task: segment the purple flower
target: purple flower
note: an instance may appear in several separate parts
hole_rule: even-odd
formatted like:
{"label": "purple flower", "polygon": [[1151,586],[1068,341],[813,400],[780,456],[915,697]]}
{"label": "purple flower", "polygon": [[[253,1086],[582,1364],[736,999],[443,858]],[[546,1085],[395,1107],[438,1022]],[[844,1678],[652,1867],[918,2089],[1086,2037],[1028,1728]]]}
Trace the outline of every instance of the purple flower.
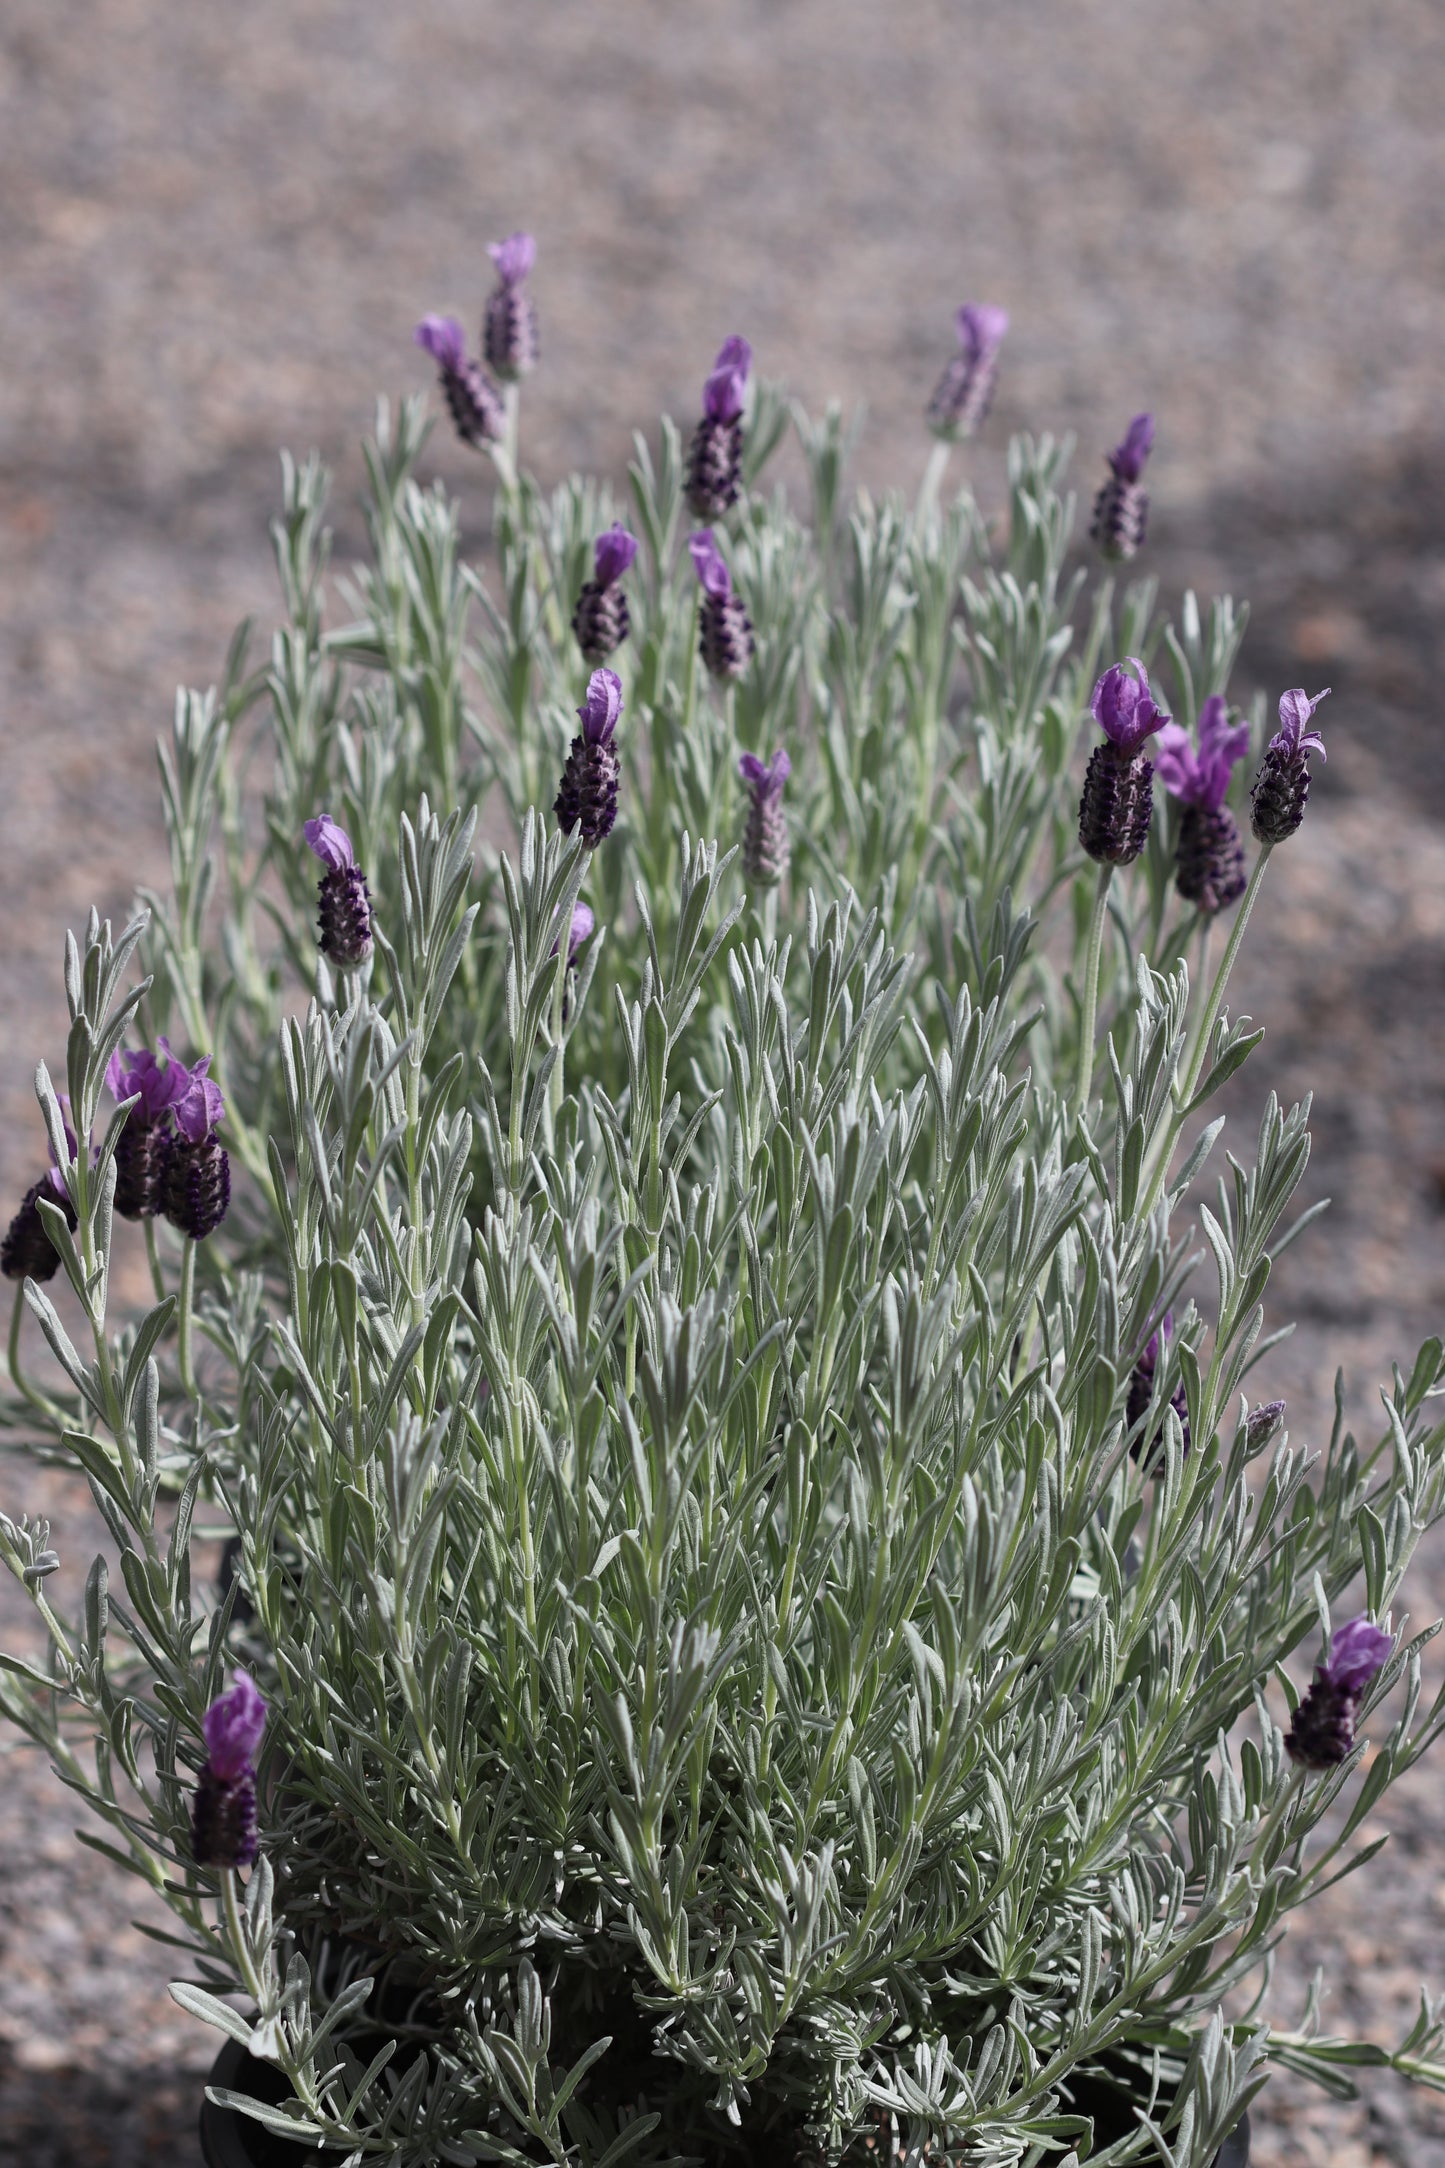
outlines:
{"label": "purple flower", "polygon": [[[595,916],[590,906],[580,901],[574,904],[568,934],[568,964],[574,961],[578,950],[591,936],[595,929]],[[554,957],[559,953],[560,938],[553,943],[549,954]]]}
{"label": "purple flower", "polygon": [[1091,712],[1108,739],[1120,753],[1132,756],[1170,717],[1154,704],[1146,667],[1138,657],[1127,658],[1138,677],[1132,679],[1121,664],[1113,666],[1096,682],[1090,702]]}
{"label": "purple flower", "polygon": [[173,1102],[173,1116],[178,1133],[194,1144],[202,1143],[225,1115],[225,1104],[221,1090],[207,1075],[211,1057],[207,1055],[200,1058],[190,1071],[184,1089]]}
{"label": "purple flower", "polygon": [[731,423],[740,419],[743,412],[752,358],[752,350],[748,341],[739,334],[726,339],[719,351],[712,370],[705,382],[703,396],[703,417],[712,422]]}
{"label": "purple flower", "polygon": [[431,356],[445,373],[458,374],[466,367],[466,347],[463,327],[455,318],[428,314],[416,328],[413,341]]}
{"label": "purple flower", "polygon": [[1261,1449],[1281,1427],[1287,1403],[1281,1398],[1262,1404],[1249,1412],[1246,1422],[1246,1444],[1250,1451]]}
{"label": "purple flower", "polygon": [[118,1102],[139,1095],[139,1103],[132,1111],[132,1123],[154,1126],[188,1089],[191,1082],[191,1071],[172,1054],[168,1040],[160,1036],[155,1054],[147,1049],[117,1051],[107,1065],[106,1084]]}
{"label": "purple flower", "polygon": [[1009,315],[1005,309],[993,305],[969,303],[959,308],[955,321],[958,337],[970,361],[976,364],[986,361],[996,355],[1009,328]]}
{"label": "purple flower", "polygon": [[756,801],[779,797],[791,772],[791,760],[785,749],[777,749],[769,762],[765,763],[757,756],[749,752],[741,755],[738,761],[738,772]]}
{"label": "purple flower", "polygon": [[781,803],[784,786],[791,772],[791,762],[786,750],[777,749],[768,763],[749,751],[738,760],[738,773],[751,795],[742,848],[743,872],[754,887],[776,888],[787,870],[790,854],[790,838]]}
{"label": "purple flower", "polygon": [[265,1727],[266,1703],[245,1671],[235,1671],[232,1686],[211,1705],[202,1722],[208,1757],[192,1801],[192,1855],[197,1864],[231,1870],[253,1864],[257,1853],[257,1824],[254,1762]]}
{"label": "purple flower", "polygon": [[591,674],[585,703],[577,710],[583,728],[572,740],[553,809],[563,834],[579,831],[586,847],[595,848],[610,834],[616,820],[621,766],[612,740],[624,704],[620,679],[609,669],[599,668]]}
{"label": "purple flower", "polygon": [[1135,416],[1130,424],[1124,440],[1107,456],[1109,465],[1120,481],[1131,484],[1139,482],[1156,433],[1153,415],[1146,412]]}
{"label": "purple flower", "polygon": [[704,528],[689,536],[688,546],[699,582],[706,594],[717,599],[727,598],[733,590],[727,566],[716,545],[712,528]]}
{"label": "purple flower", "polygon": [[357,862],[349,834],[328,815],[323,814],[303,823],[303,837],[308,847],[330,872],[348,871]]}
{"label": "purple flower", "polygon": [[1365,1692],[1390,1656],[1394,1645],[1393,1636],[1370,1623],[1364,1614],[1335,1629],[1332,1635],[1328,1658],[1322,1669],[1332,1687],[1357,1698]]}
{"label": "purple flower", "polygon": [[585,703],[577,710],[582,726],[582,737],[588,745],[607,745],[611,741],[624,704],[620,678],[611,669],[599,668],[590,676]]}
{"label": "purple flower", "polygon": [[1328,688],[1312,698],[1299,687],[1286,692],[1279,701],[1280,729],[1266,747],[1251,792],[1251,825],[1259,841],[1273,845],[1289,838],[1301,825],[1311,783],[1309,756],[1317,751],[1325,759],[1325,747],[1320,732],[1307,728],[1315,710],[1328,693]]}
{"label": "purple flower", "polygon": [[516,286],[529,274],[535,264],[536,246],[534,237],[530,233],[516,232],[501,242],[489,245],[487,252],[495,267],[499,278],[505,286]]}
{"label": "purple flower", "polygon": [[210,1705],[202,1721],[210,1771],[223,1781],[231,1781],[252,1768],[264,1732],[267,1710],[265,1701],[249,1675],[239,1668],[233,1673],[232,1686]]}
{"label": "purple flower", "polygon": [[1282,695],[1279,704],[1280,729],[1270,741],[1268,750],[1292,761],[1317,751],[1324,760],[1327,756],[1321,733],[1307,728],[1315,710],[1330,693],[1330,687],[1313,697],[1307,696],[1302,688],[1294,688]]}
{"label": "purple flower", "polygon": [[1216,812],[1227,798],[1232,768],[1248,751],[1250,733],[1247,723],[1229,726],[1227,706],[1221,695],[1211,695],[1204,703],[1198,718],[1198,753],[1193,750],[1187,731],[1170,720],[1158,725],[1158,744],[1154,757],[1157,771],[1168,792],[1184,804]]}
{"label": "purple flower", "polygon": [[1393,1635],[1374,1627],[1363,1614],[1333,1632],[1327,1659],[1316,1667],[1310,1687],[1295,1709],[1284,1743],[1292,1759],[1307,1769],[1327,1770],[1342,1763],[1354,1748],[1357,1704],[1387,1660],[1393,1648]]}
{"label": "purple flower", "polygon": [[598,586],[603,589],[611,587],[629,570],[635,559],[638,547],[638,541],[621,522],[617,522],[597,538],[594,547],[595,576]]}

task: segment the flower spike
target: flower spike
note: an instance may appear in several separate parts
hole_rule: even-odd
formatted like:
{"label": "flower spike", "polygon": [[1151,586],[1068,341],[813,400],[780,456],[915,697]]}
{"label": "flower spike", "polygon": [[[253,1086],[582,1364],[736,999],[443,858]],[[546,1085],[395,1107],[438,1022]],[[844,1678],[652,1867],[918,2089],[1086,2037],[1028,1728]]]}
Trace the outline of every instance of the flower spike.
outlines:
{"label": "flower spike", "polygon": [[1254,835],[1263,843],[1276,844],[1296,833],[1302,822],[1310,788],[1309,756],[1317,751],[1322,759],[1327,758],[1321,733],[1308,727],[1316,708],[1329,694],[1329,687],[1312,697],[1296,687],[1283,694],[1279,703],[1280,729],[1268,744],[1251,790],[1251,823]]}
{"label": "flower spike", "polygon": [[585,703],[577,710],[582,729],[572,740],[553,810],[564,835],[578,830],[588,848],[595,848],[610,834],[615,822],[619,797],[620,763],[612,741],[624,704],[620,678],[610,669],[598,668],[590,677]]}
{"label": "flower spike", "polygon": [[792,769],[788,752],[778,748],[768,763],[749,752],[738,758],[738,773],[749,791],[749,806],[742,850],[743,871],[750,884],[760,888],[776,887],[786,874],[790,853],[790,838],[782,806],[783,789]]}
{"label": "flower spike", "polygon": [[1096,497],[1090,533],[1104,557],[1118,562],[1132,558],[1146,540],[1149,500],[1140,480],[1154,439],[1155,426],[1152,414],[1145,412],[1134,417],[1123,441],[1107,456],[1111,474]]}
{"label": "flower spike", "polygon": [[690,508],[700,520],[718,520],[738,499],[741,492],[742,424],[752,359],[752,348],[746,339],[736,334],[725,341],[703,388],[703,413],[690,443],[685,472],[685,495]]}
{"label": "flower spike", "polygon": [[1316,1668],[1311,1685],[1295,1710],[1284,1742],[1290,1757],[1307,1770],[1327,1770],[1346,1760],[1355,1743],[1355,1720],[1358,1703],[1393,1651],[1393,1636],[1360,1615],[1332,1633],[1327,1659]]}
{"label": "flower spike", "polygon": [[1198,719],[1198,752],[1181,726],[1171,722],[1160,726],[1155,759],[1160,780],[1183,807],[1176,856],[1176,887],[1180,896],[1211,915],[1237,901],[1247,885],[1243,849],[1237,825],[1225,803],[1233,768],[1249,749],[1248,724],[1230,725],[1224,697],[1212,694],[1204,703]]}
{"label": "flower spike", "polygon": [[955,321],[960,348],[943,373],[927,408],[928,427],[941,439],[950,443],[973,436],[986,419],[996,386],[999,351],[1010,324],[1006,310],[990,305],[969,303],[959,309]]}
{"label": "flower spike", "polygon": [[539,339],[536,309],[531,297],[522,290],[523,283],[534,266],[536,250],[532,235],[519,232],[489,247],[488,252],[498,273],[498,282],[486,304],[483,328],[483,351],[488,366],[502,382],[515,382],[535,368],[539,358]]}
{"label": "flower spike", "polygon": [[463,329],[455,318],[428,315],[418,326],[413,339],[437,361],[443,394],[460,439],[474,449],[503,440],[507,421],[501,396],[477,363],[467,359]]}
{"label": "flower spike", "polygon": [[1154,704],[1146,667],[1138,657],[1129,657],[1135,676],[1131,677],[1122,665],[1115,665],[1096,682],[1090,709],[1105,735],[1105,742],[1094,749],[1087,768],[1079,816],[1079,840],[1086,853],[1100,863],[1127,864],[1138,858],[1146,843],[1152,814],[1153,764],[1141,750],[1146,740],[1171,719]]}

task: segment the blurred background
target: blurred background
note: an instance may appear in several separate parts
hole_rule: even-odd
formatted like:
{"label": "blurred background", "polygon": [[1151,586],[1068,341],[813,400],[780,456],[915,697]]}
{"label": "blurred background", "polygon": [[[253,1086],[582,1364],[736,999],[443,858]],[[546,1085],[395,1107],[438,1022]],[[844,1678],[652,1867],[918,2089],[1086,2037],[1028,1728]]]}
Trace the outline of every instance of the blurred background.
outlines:
{"label": "blurred background", "polygon": [[[1255,609],[1235,689],[1334,686],[1322,719],[1330,749],[1303,833],[1277,856],[1235,992],[1270,1029],[1229,1109],[1252,1122],[1267,1090],[1316,1093],[1309,1194],[1334,1206],[1280,1267],[1271,1301],[1300,1328],[1259,1382],[1287,1395],[1297,1443],[1327,1431],[1338,1362],[1352,1419],[1373,1423],[1378,1384],[1445,1315],[1445,750],[1436,716],[1444,627],[1445,14],[1434,0],[1213,0],[1037,0],[1027,10],[958,0],[737,0],[728,8],[574,0],[252,0],[243,11],[160,0],[6,0],[0,15],[0,733],[0,1195],[16,1199],[43,1163],[33,1064],[63,1056],[60,937],[93,903],[114,915],[165,873],[152,746],[179,683],[211,683],[236,618],[275,614],[266,525],[278,501],[277,447],[318,448],[337,470],[338,563],[360,552],[357,445],[375,398],[429,383],[410,330],[428,309],[476,321],[489,276],[484,244],[520,226],[536,232],[545,364],[525,397],[525,455],[547,481],[579,462],[622,479],[632,433],[669,409],[687,426],[719,339],[738,330],[809,405],[868,403],[857,477],[913,490],[929,449],[920,417],[967,297],[1005,304],[1013,319],[994,418],[961,467],[993,508],[1011,427],[1076,431],[1081,494],[1138,408],[1158,415],[1149,568],[1166,586],[1249,596]],[[79,1813],[33,1756],[0,1751],[0,2161],[194,2165],[198,2088],[216,2043],[167,2002],[168,1956],[131,1924],[138,1892],[71,1835]],[[1370,1874],[1313,1908],[1276,1981],[1275,2022],[1296,2021],[1313,1964],[1330,1968],[1327,2028],[1398,2038],[1422,1978],[1444,1990],[1445,1852],[1436,1772],[1394,1791],[1365,1834],[1394,1837]],[[1255,2121],[1262,2168],[1445,2165],[1445,2105],[1389,2080],[1346,2106],[1276,2083]],[[70,1480],[0,1463],[0,1503],[53,1513],[62,1555],[84,1553],[83,1500]],[[431,451],[483,535],[489,472],[439,429]],[[1445,1610],[1445,1540],[1422,1546],[1409,1595],[1417,1620]],[[23,1641],[25,1604],[0,1588],[0,1642]]]}

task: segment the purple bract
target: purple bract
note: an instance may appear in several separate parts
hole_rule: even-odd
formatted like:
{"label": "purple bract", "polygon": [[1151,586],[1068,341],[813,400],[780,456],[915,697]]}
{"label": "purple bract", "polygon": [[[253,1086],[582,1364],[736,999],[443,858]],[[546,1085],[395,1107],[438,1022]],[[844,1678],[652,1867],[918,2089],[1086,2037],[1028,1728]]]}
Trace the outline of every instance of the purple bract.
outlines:
{"label": "purple bract", "polygon": [[612,739],[623,705],[621,682],[617,674],[608,669],[600,668],[592,673],[588,683],[586,701],[577,711],[582,725],[582,737],[588,745],[608,745]]}
{"label": "purple bract", "polygon": [[1366,1616],[1362,1615],[1335,1629],[1331,1637],[1329,1655],[1321,1670],[1331,1688],[1356,1698],[1365,1692],[1387,1660],[1394,1647],[1393,1636],[1370,1623]]}
{"label": "purple bract", "polygon": [[191,1071],[172,1054],[167,1038],[160,1037],[155,1054],[147,1049],[117,1051],[107,1064],[106,1083],[118,1102],[139,1095],[139,1106],[132,1111],[147,1125],[153,1125],[190,1088]]}
{"label": "purple bract", "polygon": [[598,585],[604,589],[610,587],[629,570],[636,557],[639,542],[622,523],[617,522],[596,539],[594,548],[595,574]]}
{"label": "purple bract", "polygon": [[1223,805],[1228,793],[1231,770],[1248,752],[1250,732],[1247,724],[1229,725],[1226,703],[1221,695],[1212,695],[1203,703],[1198,720],[1198,752],[1192,747],[1188,733],[1180,725],[1167,721],[1158,726],[1158,745],[1154,756],[1157,772],[1171,795],[1182,802],[1213,812]]}
{"label": "purple bract", "polygon": [[1131,754],[1139,749],[1149,736],[1171,720],[1153,701],[1146,667],[1138,657],[1128,657],[1137,677],[1131,677],[1122,665],[1116,664],[1099,679],[1094,688],[1090,703],[1091,712],[1108,739],[1122,753]]}
{"label": "purple bract", "polygon": [[464,329],[456,319],[432,314],[425,317],[415,330],[414,342],[428,352],[443,370],[459,373],[466,365],[466,347]]}
{"label": "purple bract", "polygon": [[708,595],[721,599],[731,595],[732,585],[727,566],[718,549],[711,528],[704,528],[689,536],[688,546],[699,582]]}
{"label": "purple bract", "polygon": [[324,814],[304,822],[302,835],[307,845],[318,859],[332,872],[349,870],[356,863],[353,847],[348,833],[328,815]]}
{"label": "purple bract", "polygon": [[536,248],[534,237],[526,232],[517,232],[500,242],[489,246],[487,251],[503,284],[509,286],[519,284],[531,271],[535,262]]}
{"label": "purple bract", "polygon": [[986,304],[968,303],[959,308],[955,320],[957,333],[961,344],[976,362],[992,356],[997,352],[1009,328],[1009,314],[1003,308]]}
{"label": "purple bract", "polygon": [[752,357],[751,345],[743,336],[733,334],[723,343],[704,386],[703,411],[706,419],[728,423],[738,419],[743,411]]}
{"label": "purple bract", "polygon": [[1329,687],[1312,697],[1307,695],[1302,688],[1294,688],[1282,695],[1279,704],[1280,729],[1270,741],[1269,750],[1292,759],[1315,752],[1327,759],[1327,755],[1321,733],[1307,728],[1315,710],[1330,693]]}
{"label": "purple bract", "polygon": [[769,762],[764,762],[756,754],[745,753],[738,759],[738,773],[758,803],[780,796],[791,771],[790,757],[784,749],[777,749]]}
{"label": "purple bract", "polygon": [[211,1774],[224,1782],[232,1782],[251,1770],[265,1727],[267,1709],[265,1701],[249,1675],[238,1669],[233,1675],[232,1686],[210,1705],[202,1722]]}
{"label": "purple bract", "polygon": [[1152,414],[1145,412],[1135,416],[1130,424],[1124,440],[1108,455],[1108,463],[1117,477],[1125,483],[1136,483],[1140,478],[1154,441],[1155,425]]}

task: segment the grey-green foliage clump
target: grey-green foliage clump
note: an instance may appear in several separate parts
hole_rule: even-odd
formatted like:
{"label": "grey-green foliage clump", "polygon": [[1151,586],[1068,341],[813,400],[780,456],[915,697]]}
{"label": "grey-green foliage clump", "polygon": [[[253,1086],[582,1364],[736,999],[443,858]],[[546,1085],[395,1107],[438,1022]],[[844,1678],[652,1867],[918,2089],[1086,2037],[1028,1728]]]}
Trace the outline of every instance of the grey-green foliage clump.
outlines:
{"label": "grey-green foliage clump", "polygon": [[[1220,1148],[1208,1096],[1255,1043],[1189,980],[1198,919],[1170,890],[1176,814],[1161,800],[1145,858],[1114,880],[1102,929],[1099,1059],[1078,1043],[1096,880],[1074,837],[1090,685],[1104,662],[1142,655],[1185,724],[1226,681],[1244,623],[1226,602],[1160,631],[1148,581],[1118,593],[1069,568],[1065,446],[1018,440],[998,548],[969,498],[841,502],[842,423],[796,418],[816,516],[760,483],[786,414],[765,392],[749,436],[749,491],[719,535],[759,644],[734,691],[699,673],[677,431],[637,450],[619,825],[595,853],[555,834],[549,808],[588,675],[567,628],[594,538],[620,509],[603,487],[503,476],[486,563],[463,556],[458,504],[416,478],[426,425],[411,403],[368,446],[370,560],[330,579],[322,472],[288,463],[276,545],[286,616],[259,668],[239,637],[217,692],[182,697],[162,762],[174,891],[117,944],[96,924],[67,972],[74,1149],[45,1078],[50,1144],[78,1218],[44,1207],[75,1301],[26,1288],[57,1363],[45,1384],[13,1364],[17,1428],[89,1474],[122,1574],[55,1559],[42,1524],[0,1521],[0,1548],[49,1630],[49,1662],[6,1661],[0,1703],[107,1825],[106,1847],[168,1903],[191,1976],[177,1997],[279,2069],[269,2125],[372,2161],[556,2163],[1032,2161],[1090,2147],[1070,2081],[1125,2077],[1144,2116],[1106,2156],[1207,2162],[1274,2061],[1347,2089],[1351,2060],[1441,2079],[1432,2011],[1394,2053],[1272,2028],[1254,1994],[1290,1912],[1352,1861],[1353,1834],[1445,1715],[1419,1706],[1422,1635],[1399,1645],[1360,1712],[1375,1754],[1314,1775],[1288,1760],[1281,1727],[1342,1599],[1383,1620],[1445,1481],[1439,1342],[1387,1388],[1380,1438],[1306,1450],[1244,1416],[1268,1280],[1309,1150],[1305,1109],[1268,1106],[1206,1205],[1184,1205]],[[111,1050],[165,1034],[223,1085],[236,1198],[220,1232],[198,1245],[148,1223],[156,1307],[123,1324],[108,1313],[114,1173],[101,1078]],[[191,1861],[202,1714],[241,1663],[268,1699],[259,1861],[247,1882]],[[316,866],[299,833],[323,809],[349,830],[376,906],[372,963],[337,977],[315,955]],[[736,757],[788,750],[789,881],[750,895],[733,848],[747,812]],[[580,897],[597,920],[573,967],[562,934]],[[217,1582],[213,1538],[238,1534],[236,1573]]]}

